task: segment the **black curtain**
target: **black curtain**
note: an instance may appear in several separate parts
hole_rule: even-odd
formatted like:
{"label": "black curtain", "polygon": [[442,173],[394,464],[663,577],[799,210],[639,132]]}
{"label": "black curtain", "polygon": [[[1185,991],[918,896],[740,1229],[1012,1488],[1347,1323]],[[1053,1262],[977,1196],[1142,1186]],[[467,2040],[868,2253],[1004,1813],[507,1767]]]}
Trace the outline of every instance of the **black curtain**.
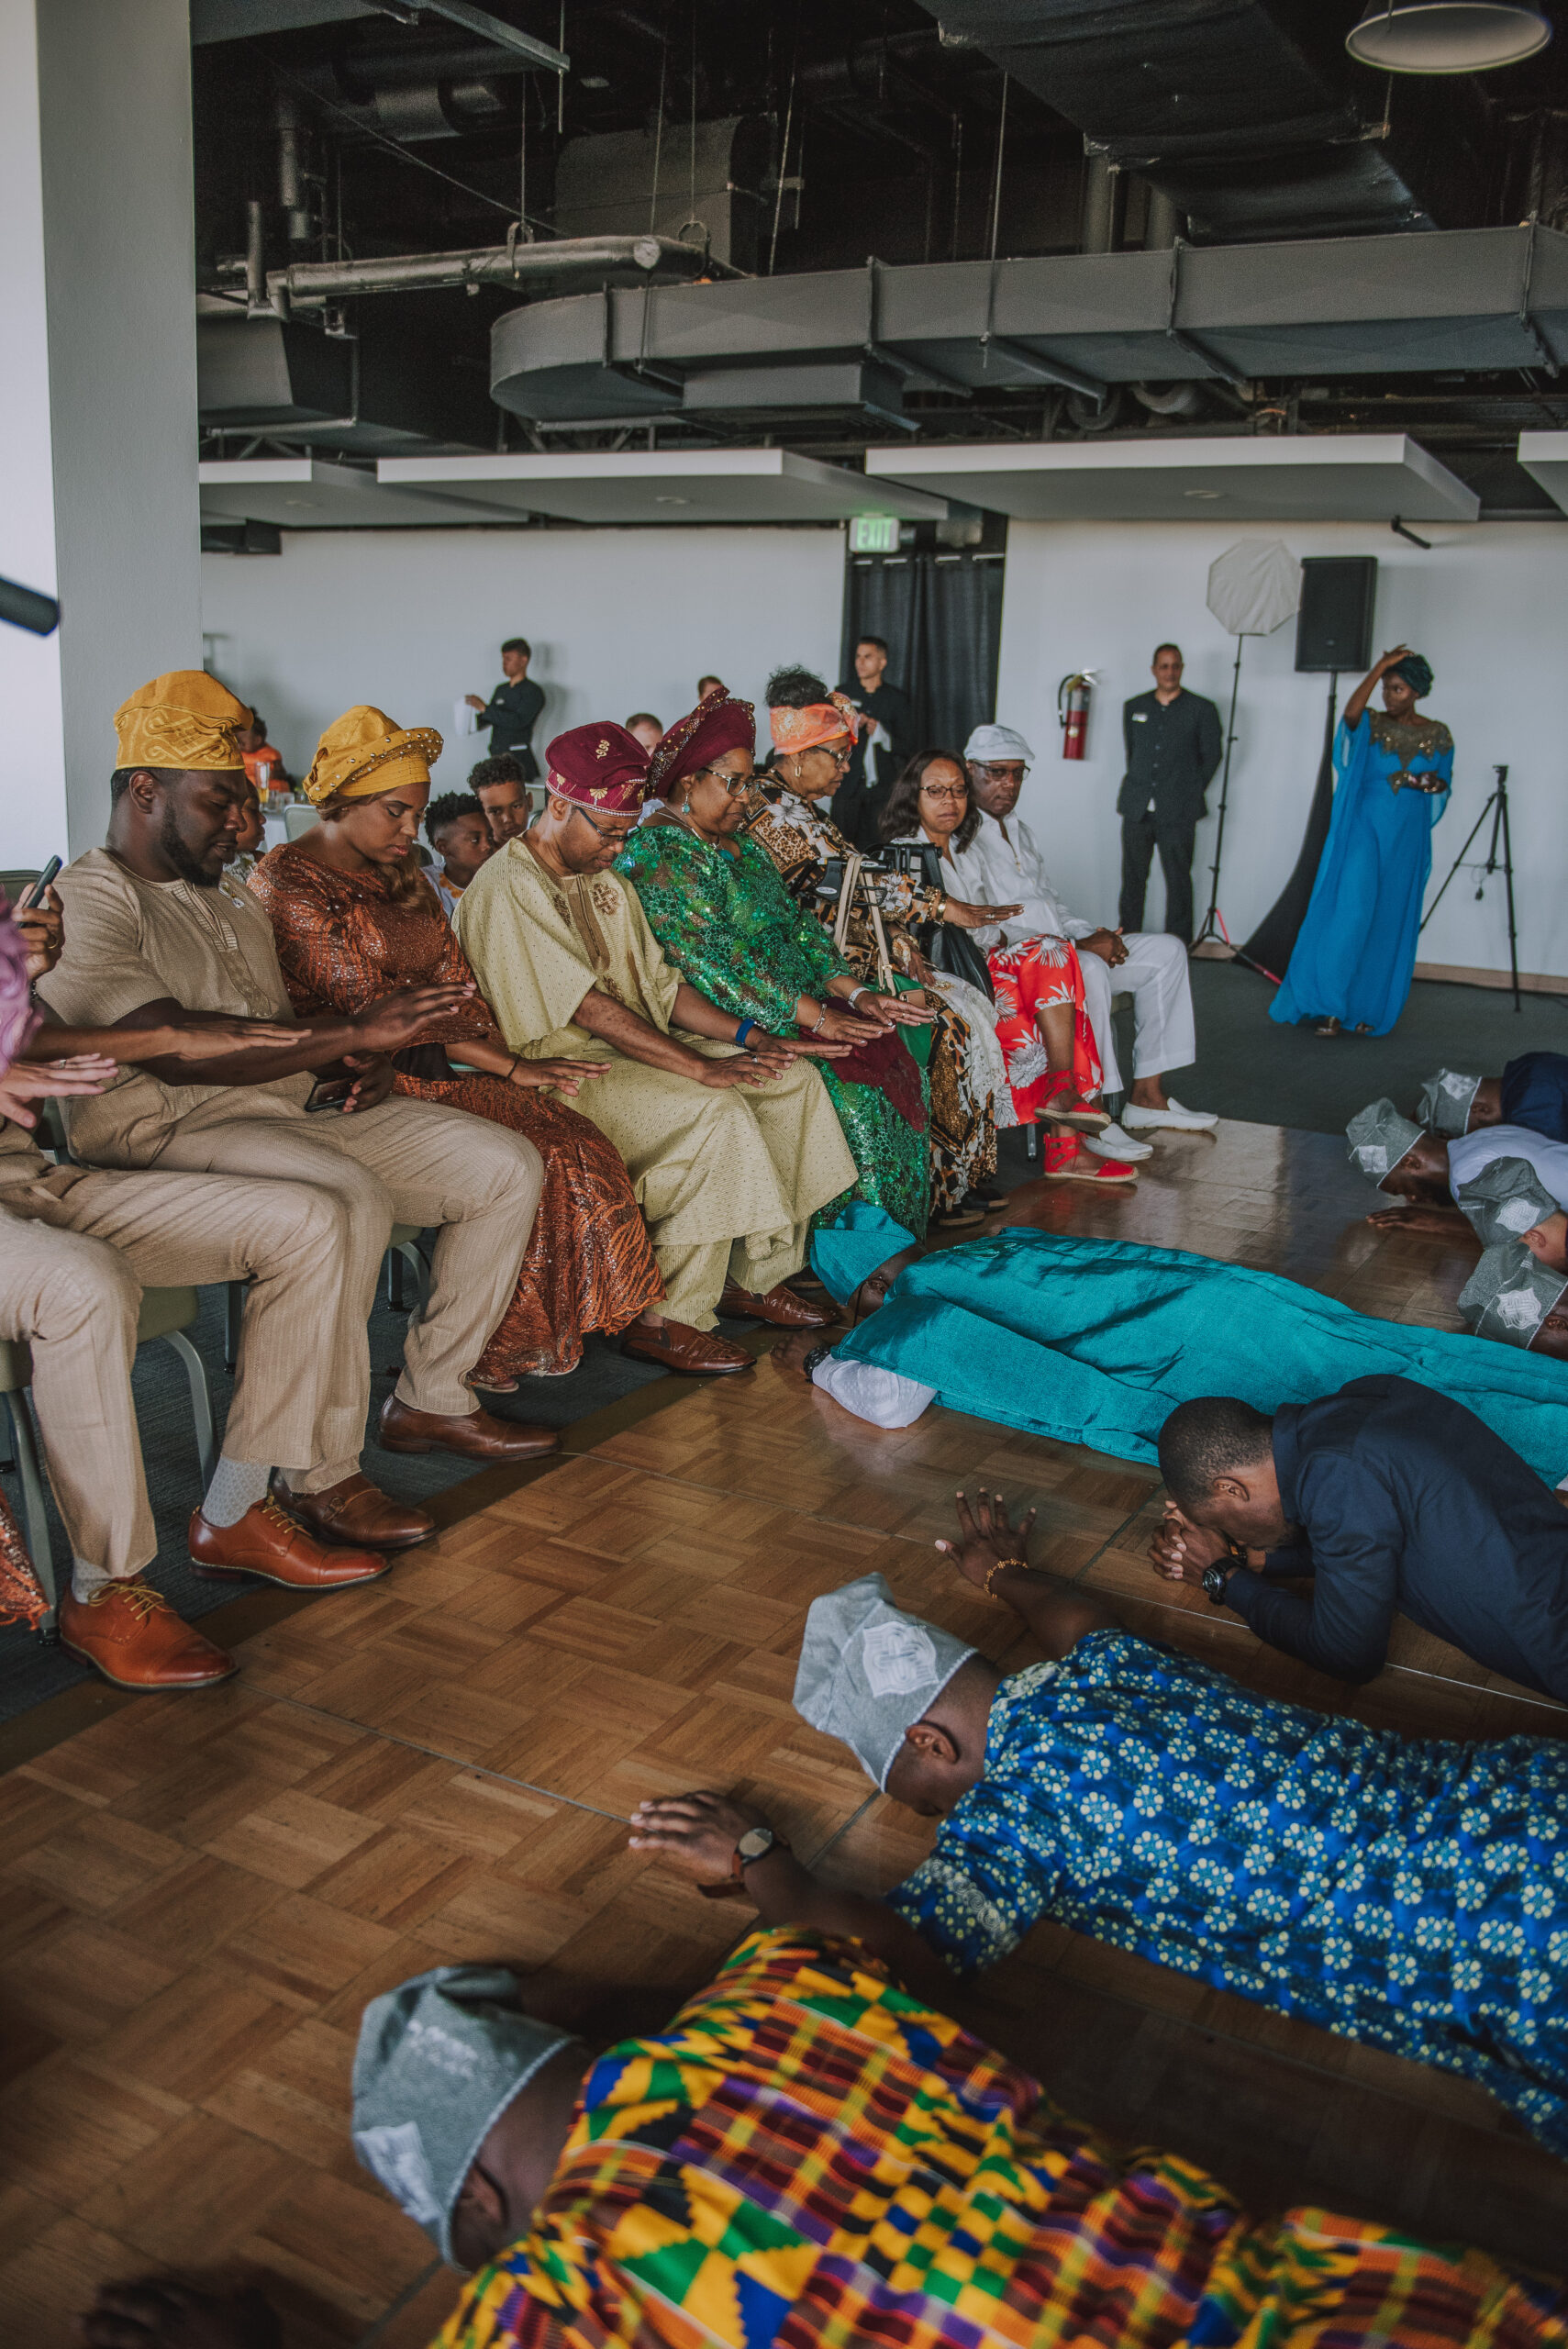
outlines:
{"label": "black curtain", "polygon": [[1271,910],[1240,950],[1243,957],[1277,980],[1283,978],[1310,900],[1330,821],[1334,784],[1333,759],[1338,677],[1336,673],[1330,683],[1319,768],[1300,852],[1288,882]]}
{"label": "black curtain", "polygon": [[887,678],[908,692],[916,703],[921,747],[940,746],[961,752],[972,729],[995,718],[1005,564],[1000,557],[914,551],[898,557],[851,557],[844,607],[845,629],[840,675],[852,679],[854,644],[865,633],[886,639],[889,648]]}

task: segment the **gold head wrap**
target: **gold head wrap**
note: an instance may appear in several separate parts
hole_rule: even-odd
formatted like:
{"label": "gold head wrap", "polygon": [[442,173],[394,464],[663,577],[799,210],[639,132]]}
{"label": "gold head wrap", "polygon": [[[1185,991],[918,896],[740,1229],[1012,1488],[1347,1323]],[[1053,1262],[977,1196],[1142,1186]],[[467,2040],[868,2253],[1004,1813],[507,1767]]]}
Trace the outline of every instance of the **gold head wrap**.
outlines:
{"label": "gold head wrap", "polygon": [[316,805],[334,796],[355,798],[379,796],[393,789],[429,784],[429,763],[439,756],[444,743],[440,733],[429,728],[400,729],[383,711],[368,706],[356,706],[336,719],[322,735],[302,787],[307,799]]}
{"label": "gold head wrap", "polygon": [[117,765],[121,769],[242,770],[243,759],[234,739],[238,729],[250,727],[253,713],[215,678],[204,671],[179,671],[160,675],[128,697],[116,712],[114,722],[117,740]]}

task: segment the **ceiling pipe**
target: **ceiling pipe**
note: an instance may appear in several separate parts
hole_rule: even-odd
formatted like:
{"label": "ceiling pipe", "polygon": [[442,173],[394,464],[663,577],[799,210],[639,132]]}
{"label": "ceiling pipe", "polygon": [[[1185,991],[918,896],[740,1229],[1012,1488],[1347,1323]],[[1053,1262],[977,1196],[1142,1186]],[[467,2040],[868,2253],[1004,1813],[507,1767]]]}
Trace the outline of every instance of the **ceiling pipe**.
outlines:
{"label": "ceiling pipe", "polygon": [[299,262],[266,273],[268,301],[277,315],[350,296],[488,284],[512,289],[526,289],[531,282],[604,278],[622,274],[645,282],[660,271],[681,278],[739,277],[744,273],[713,259],[703,247],[656,235],[626,235],[518,242],[515,232],[506,246],[345,262]]}

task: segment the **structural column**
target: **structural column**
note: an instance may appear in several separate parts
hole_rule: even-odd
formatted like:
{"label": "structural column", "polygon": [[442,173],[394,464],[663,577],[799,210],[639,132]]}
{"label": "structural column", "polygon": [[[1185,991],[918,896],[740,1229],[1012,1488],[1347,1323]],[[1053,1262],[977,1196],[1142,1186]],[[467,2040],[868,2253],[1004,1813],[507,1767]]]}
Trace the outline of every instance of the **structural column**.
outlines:
{"label": "structural column", "polygon": [[112,711],[132,688],[165,667],[201,665],[189,0],[0,0],[0,315],[6,323],[0,378],[0,573],[61,597],[61,629],[45,640],[0,626],[0,867],[39,865],[54,852],[74,854],[103,839],[113,758]]}

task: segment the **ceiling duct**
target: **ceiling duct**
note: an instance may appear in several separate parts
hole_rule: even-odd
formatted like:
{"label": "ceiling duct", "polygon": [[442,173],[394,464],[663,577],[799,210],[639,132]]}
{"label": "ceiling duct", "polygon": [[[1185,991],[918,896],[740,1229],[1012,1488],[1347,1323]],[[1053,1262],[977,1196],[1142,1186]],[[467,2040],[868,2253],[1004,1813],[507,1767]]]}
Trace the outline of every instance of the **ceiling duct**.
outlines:
{"label": "ceiling duct", "polygon": [[1363,125],[1351,95],[1339,32],[1313,0],[928,0],[948,43],[978,49],[1084,132],[1086,144],[1118,170],[1140,173],[1176,206],[1199,243],[1373,233],[1430,227],[1426,211],[1378,140]]}
{"label": "ceiling duct", "polygon": [[853,397],[874,368],[879,402],[892,375],[907,388],[962,392],[1063,384],[1092,399],[1115,384],[1177,384],[1300,375],[1335,377],[1557,368],[1568,356],[1568,234],[1529,228],[1217,248],[891,267],[575,296],[511,309],[491,329],[491,393],[502,407],[538,422],[723,411],[796,405],[809,370]]}
{"label": "ceiling duct", "polygon": [[760,189],[770,153],[770,128],[761,117],[729,117],[695,123],[666,122],[658,137],[646,130],[575,138],[566,141],[556,164],[554,225],[562,238],[624,237],[652,232],[683,242],[705,244],[715,259],[749,273],[756,271],[764,201]]}

